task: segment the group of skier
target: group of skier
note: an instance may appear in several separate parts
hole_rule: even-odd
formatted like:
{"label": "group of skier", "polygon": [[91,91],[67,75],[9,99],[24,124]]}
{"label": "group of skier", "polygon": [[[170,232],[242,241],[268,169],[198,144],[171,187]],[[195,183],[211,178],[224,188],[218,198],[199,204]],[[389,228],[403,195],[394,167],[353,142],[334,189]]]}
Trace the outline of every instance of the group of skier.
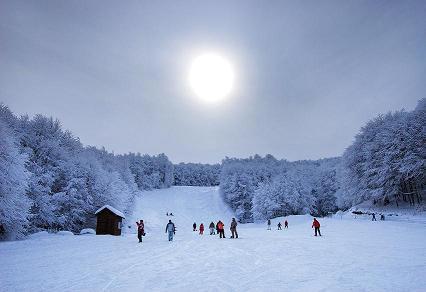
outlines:
{"label": "group of skier", "polygon": [[[377,221],[376,216],[376,214],[374,213],[372,213],[372,221]],[[381,221],[385,221],[385,215],[384,214],[380,214],[380,219]]]}
{"label": "group of skier", "polygon": [[[136,222],[137,228],[137,236],[139,240],[139,243],[142,243],[142,237],[145,236],[145,227],[144,222],[142,219],[138,222]],[[176,231],[176,229],[174,224],[171,219],[166,226],[166,231],[164,232],[168,233],[168,240],[171,241],[173,240],[173,237]]]}
{"label": "group of skier", "polygon": [[[271,230],[271,221],[272,220],[268,219],[267,224],[268,227],[267,230]],[[280,221],[277,225],[277,230],[282,230],[282,225]],[[284,222],[284,228],[287,228],[288,230],[288,222],[286,219]]]}
{"label": "group of skier", "polygon": [[[277,226],[278,228],[278,230],[282,230],[282,225],[280,221]],[[287,228],[288,230],[288,222],[286,219],[284,223],[284,228]]]}
{"label": "group of skier", "polygon": [[[209,225],[210,235],[215,235],[215,229],[220,238],[226,238],[224,229],[225,225],[220,219],[215,225],[213,221]],[[166,226],[165,233],[168,234],[168,240],[173,242],[173,237],[176,232],[176,228],[174,223],[170,219]],[[137,226],[137,234],[140,244],[142,241],[142,237],[145,236],[145,228],[143,220],[138,221],[140,222],[136,222]],[[238,238],[237,227],[238,224],[235,218],[232,218],[231,225],[230,223],[231,238]],[[312,226],[315,230],[315,236],[321,236],[320,227],[320,223],[315,217],[313,220]],[[199,227],[199,234],[203,236],[204,230],[204,225],[202,222]],[[271,230],[271,221],[269,218],[267,222],[268,230]],[[197,231],[197,225],[194,221],[193,226],[193,231]],[[282,230],[282,225],[280,221],[277,226],[278,230]],[[288,222],[286,219],[284,222],[284,228],[288,228]],[[375,214],[373,214],[373,218],[375,219]]]}
{"label": "group of skier", "polygon": [[[214,234],[218,233],[220,238],[225,238],[224,224],[220,219],[216,224],[212,221],[209,225],[210,236],[211,235],[216,235]],[[230,223],[231,238],[238,238],[237,227],[237,222],[235,218],[232,218],[231,225]],[[204,230],[204,225],[202,222],[199,226],[199,234],[203,236]],[[193,231],[197,231],[197,225],[194,221],[192,228],[193,226]]]}

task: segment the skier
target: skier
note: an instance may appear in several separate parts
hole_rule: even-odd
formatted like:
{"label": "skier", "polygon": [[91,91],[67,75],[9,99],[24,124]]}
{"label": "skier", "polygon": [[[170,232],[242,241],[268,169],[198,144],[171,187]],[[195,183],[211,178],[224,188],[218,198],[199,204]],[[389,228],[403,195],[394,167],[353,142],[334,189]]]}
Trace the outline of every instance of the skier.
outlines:
{"label": "skier", "polygon": [[278,226],[278,230],[282,230],[281,225],[282,227],[281,222],[279,222],[277,226]]}
{"label": "skier", "polygon": [[204,230],[204,226],[202,222],[199,227],[199,234],[202,235],[203,235]]}
{"label": "skier", "polygon": [[224,227],[224,225],[222,221],[219,221],[217,225],[219,236],[220,234],[220,238],[225,238]]}
{"label": "skier", "polygon": [[267,230],[271,230],[271,221],[272,220],[268,219],[267,223],[268,227]]}
{"label": "skier", "polygon": [[381,221],[385,221],[385,215],[383,214],[381,214],[380,219]]}
{"label": "skier", "polygon": [[166,229],[165,233],[168,233],[168,239],[169,241],[173,241],[173,236],[175,233],[175,226],[174,224],[170,219],[167,225],[166,224]]}
{"label": "skier", "polygon": [[166,216],[169,216],[169,213],[167,211]]}
{"label": "skier", "polygon": [[316,237],[318,232],[319,236],[321,236],[320,228],[320,224],[318,220],[315,217],[313,220],[312,228],[315,228],[315,235]]}
{"label": "skier", "polygon": [[173,213],[170,213],[169,216],[174,216]]}
{"label": "skier", "polygon": [[375,213],[372,213],[372,221],[377,221],[376,218]]}
{"label": "skier", "polygon": [[196,231],[196,226],[197,226],[195,222],[193,224],[193,231]]}
{"label": "skier", "polygon": [[144,236],[145,235],[144,230],[144,224],[143,220],[140,220],[140,222],[136,222],[137,226],[137,230],[138,230],[137,236],[139,240],[139,243],[143,242],[142,241],[142,236]]}
{"label": "skier", "polygon": [[214,222],[211,222],[209,226],[210,231],[210,235],[214,235],[215,233],[214,229],[215,231],[215,226]]}
{"label": "skier", "polygon": [[231,234],[232,232],[231,238],[238,238],[238,234],[236,229],[237,227],[237,223],[235,218],[232,218],[231,225],[230,223],[230,228]]}
{"label": "skier", "polygon": [[288,228],[288,222],[289,221],[285,220],[284,225],[285,228]]}

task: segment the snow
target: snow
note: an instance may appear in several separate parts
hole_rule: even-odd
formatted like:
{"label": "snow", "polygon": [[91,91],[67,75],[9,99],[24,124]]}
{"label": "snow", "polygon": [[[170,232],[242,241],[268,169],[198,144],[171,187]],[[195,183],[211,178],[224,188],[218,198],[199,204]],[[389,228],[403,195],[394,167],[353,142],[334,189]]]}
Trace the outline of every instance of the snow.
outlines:
{"label": "snow", "polygon": [[114,213],[115,214],[123,218],[125,218],[124,214],[120,211],[109,205],[104,205],[104,206],[98,209],[95,213],[96,214],[97,214],[101,211],[105,209],[107,209]]}
{"label": "snow", "polygon": [[96,233],[96,231],[94,229],[90,228],[85,228],[80,231],[80,235],[87,235],[87,234],[91,235],[95,235]]}
{"label": "snow", "polygon": [[[314,237],[311,227],[312,217],[306,215],[285,217],[289,223],[289,230],[276,231],[278,221],[285,218],[272,219],[272,231],[266,230],[266,224],[238,224],[239,239],[229,240],[229,224],[233,214],[221,200],[217,188],[187,187],[175,187],[167,189],[145,192],[137,199],[132,223],[143,218],[148,232],[139,245],[132,225],[124,236],[49,236],[11,242],[0,242],[0,257],[2,261],[0,268],[0,291],[165,291],[171,289],[175,291],[424,291],[426,267],[426,226],[424,222],[385,221],[355,220],[351,216],[335,218],[320,218],[322,237]],[[220,239],[216,236],[200,235],[192,230],[192,222],[208,224],[219,219],[225,223],[227,239]],[[164,229],[169,218],[178,226],[174,242],[168,242]],[[173,212],[173,217],[167,217],[165,212]]]}

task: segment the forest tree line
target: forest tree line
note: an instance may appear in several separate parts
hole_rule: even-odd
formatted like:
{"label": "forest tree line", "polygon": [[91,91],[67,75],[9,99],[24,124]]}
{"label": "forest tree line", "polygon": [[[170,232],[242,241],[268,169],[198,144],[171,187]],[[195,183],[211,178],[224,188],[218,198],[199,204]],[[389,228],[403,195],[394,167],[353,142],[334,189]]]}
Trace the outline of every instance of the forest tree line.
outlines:
{"label": "forest tree line", "polygon": [[[363,127],[341,157],[291,162],[277,159],[270,155],[263,157],[256,155],[247,159],[226,158],[219,164],[182,163],[173,165],[165,154],[154,156],[132,153],[120,155],[90,146],[84,147],[77,137],[62,128],[59,121],[42,115],[17,117],[4,105],[0,105],[0,238],[13,239],[35,231],[49,229],[78,231],[92,220],[95,210],[107,203],[127,213],[131,213],[134,200],[139,191],[166,188],[172,185],[219,186],[222,197],[235,212],[239,222],[250,222],[294,214],[309,214],[323,216],[340,209],[345,210],[359,203],[369,200],[385,204],[391,201],[399,202],[408,198],[413,202],[421,203],[426,181],[426,99],[421,99],[413,112],[401,111],[378,116]],[[411,196],[416,189],[417,201]]]}
{"label": "forest tree line", "polygon": [[68,131],[63,130],[59,121],[37,114],[32,120],[28,116],[16,117],[5,105],[0,105],[0,236],[4,239],[20,238],[24,234],[47,229],[79,231],[93,220],[94,211],[107,203],[129,215],[138,191],[170,187],[173,182],[173,165],[164,154],[153,156],[131,153],[123,155],[116,155],[103,149],[92,147],[84,147],[77,137]]}
{"label": "forest tree line", "polygon": [[354,142],[345,151],[342,157],[323,159],[315,161],[301,161],[291,162],[275,159],[271,154],[264,157],[256,156],[245,159],[227,158],[223,160],[220,181],[220,190],[224,199],[232,208],[241,222],[249,222],[282,216],[297,214],[311,214],[317,216],[323,216],[338,209],[345,210],[362,202],[370,200],[375,204],[387,205],[392,202],[396,204],[409,200],[411,205],[422,204],[426,188],[426,99],[421,99],[414,110],[409,112],[403,110],[378,116],[366,124],[355,137]]}

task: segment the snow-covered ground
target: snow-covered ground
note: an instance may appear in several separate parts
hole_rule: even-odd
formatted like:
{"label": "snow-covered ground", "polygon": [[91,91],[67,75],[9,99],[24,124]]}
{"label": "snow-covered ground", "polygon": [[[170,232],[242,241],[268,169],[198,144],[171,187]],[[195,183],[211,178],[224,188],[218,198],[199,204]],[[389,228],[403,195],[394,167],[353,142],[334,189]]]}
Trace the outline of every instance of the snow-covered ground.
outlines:
{"label": "snow-covered ground", "polygon": [[[323,237],[313,237],[310,216],[291,216],[287,218],[290,226],[289,230],[276,231],[277,219],[273,221],[273,231],[267,231],[265,224],[239,224],[239,240],[220,239],[216,236],[199,235],[191,230],[193,221],[206,223],[223,219],[226,225],[226,234],[229,238],[229,224],[232,214],[222,202],[216,188],[176,187],[170,189],[145,192],[137,202],[133,222],[143,218],[147,226],[147,234],[142,244],[138,244],[135,234],[126,234],[122,237],[86,235],[67,236],[40,234],[24,241],[0,242],[0,291],[248,291],[426,291],[426,224],[421,221],[410,224],[400,221],[371,222],[350,217],[320,219]],[[178,230],[174,242],[168,242],[164,229],[169,218],[176,222]],[[165,212],[173,212],[174,217],[166,217]]]}

